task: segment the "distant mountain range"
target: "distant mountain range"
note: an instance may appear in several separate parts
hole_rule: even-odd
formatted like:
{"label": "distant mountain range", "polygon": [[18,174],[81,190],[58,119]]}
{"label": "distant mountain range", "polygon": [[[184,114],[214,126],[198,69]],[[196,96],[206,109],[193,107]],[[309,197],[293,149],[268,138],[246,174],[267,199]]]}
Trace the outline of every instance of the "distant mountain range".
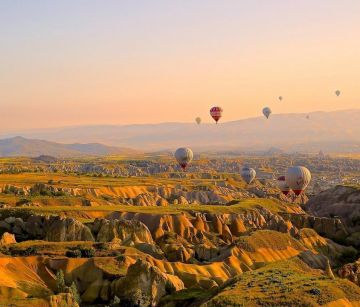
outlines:
{"label": "distant mountain range", "polygon": [[[289,152],[317,152],[321,150],[328,152],[360,152],[360,110],[346,110],[331,112],[316,112],[307,114],[272,114],[268,120],[263,117],[252,118],[229,122],[221,122],[217,125],[206,123],[199,125],[192,123],[172,123],[125,125],[107,125],[68,127],[55,129],[46,129],[35,131],[20,132],[16,134],[31,138],[44,139],[51,141],[65,143],[76,143],[80,142],[99,143],[115,146],[133,148],[145,151],[172,150],[182,146],[189,146],[195,150],[208,151],[232,151],[236,150],[243,151],[266,151],[272,148]],[[67,145],[66,149],[80,151],[76,146],[81,145]],[[90,144],[91,148],[96,145]],[[226,116],[221,120],[226,120]],[[87,145],[82,145],[83,149]]]}
{"label": "distant mountain range", "polygon": [[139,153],[138,151],[126,148],[122,148],[104,145],[97,143],[82,144],[78,143],[70,144],[64,144],[41,140],[35,139],[28,139],[19,136],[0,140],[0,156],[4,157],[21,156],[34,157],[44,155],[56,157],[72,157],[85,156],[122,155],[126,155]]}

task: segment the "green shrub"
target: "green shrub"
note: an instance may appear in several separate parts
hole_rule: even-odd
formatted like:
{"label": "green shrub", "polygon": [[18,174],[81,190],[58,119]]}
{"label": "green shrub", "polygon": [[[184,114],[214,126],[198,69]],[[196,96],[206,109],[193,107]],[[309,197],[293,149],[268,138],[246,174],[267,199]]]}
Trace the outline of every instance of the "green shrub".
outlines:
{"label": "green shrub", "polygon": [[126,258],[123,254],[121,254],[116,257],[117,261],[122,262],[123,262],[127,259]]}
{"label": "green shrub", "polygon": [[81,255],[81,257],[84,258],[91,258],[95,256],[95,250],[92,248],[82,248],[80,249]]}
{"label": "green shrub", "polygon": [[317,288],[313,288],[309,290],[309,293],[313,295],[320,295],[321,294],[321,290]]}
{"label": "green shrub", "polygon": [[16,202],[16,206],[20,206],[26,204],[31,203],[31,200],[24,198],[21,199]]}
{"label": "green shrub", "polygon": [[354,249],[348,249],[344,251],[339,258],[339,260],[343,263],[348,263],[356,261],[358,258],[358,252]]}
{"label": "green shrub", "polygon": [[81,258],[82,254],[80,250],[76,249],[77,250],[72,250],[66,251],[66,257],[73,258]]}
{"label": "green shrub", "polygon": [[78,291],[75,283],[73,282],[70,287],[70,292],[71,292],[73,296],[75,301],[79,304],[81,303],[81,300],[80,295]]}
{"label": "green shrub", "polygon": [[40,193],[41,196],[52,196],[52,192],[48,190],[41,190]]}
{"label": "green shrub", "polygon": [[12,255],[25,256],[30,256],[35,255],[37,251],[35,247],[31,246],[33,247],[29,247],[24,250],[16,250],[12,248],[10,248],[10,251]]}
{"label": "green shrub", "polygon": [[66,289],[65,280],[64,278],[64,274],[62,270],[59,270],[56,274],[56,289],[58,293],[64,293]]}
{"label": "green shrub", "polygon": [[67,194],[63,191],[58,191],[54,193],[54,196],[61,197],[59,196],[64,196]]}

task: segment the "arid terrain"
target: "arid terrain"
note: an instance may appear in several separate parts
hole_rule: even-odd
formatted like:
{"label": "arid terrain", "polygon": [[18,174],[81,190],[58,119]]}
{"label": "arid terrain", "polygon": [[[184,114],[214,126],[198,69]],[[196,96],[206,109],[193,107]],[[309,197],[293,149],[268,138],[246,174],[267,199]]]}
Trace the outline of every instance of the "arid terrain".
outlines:
{"label": "arid terrain", "polygon": [[161,0],[91,0],[0,0],[0,292],[0,307],[360,307],[360,39],[360,1],[303,0],[299,1],[269,0],[207,1]]}
{"label": "arid terrain", "polygon": [[[73,158],[60,159],[49,156],[33,158],[0,158],[0,306],[162,306],[358,306],[360,302],[360,264],[357,260],[360,246],[360,171],[360,161],[357,156],[295,155],[274,154],[245,156],[204,154],[197,156],[186,172],[181,171],[170,154],[138,155],[133,157]],[[313,179],[306,195],[285,197],[277,187],[276,179],[290,163],[306,165],[312,171]],[[249,185],[242,180],[239,173],[243,165],[251,165],[257,170],[257,179]]]}

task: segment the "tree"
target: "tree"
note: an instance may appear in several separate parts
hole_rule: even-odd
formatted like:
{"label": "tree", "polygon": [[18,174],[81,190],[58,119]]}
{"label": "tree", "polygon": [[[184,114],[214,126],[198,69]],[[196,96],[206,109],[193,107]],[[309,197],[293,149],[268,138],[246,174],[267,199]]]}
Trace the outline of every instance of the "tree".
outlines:
{"label": "tree", "polygon": [[77,289],[77,287],[75,283],[76,282],[72,282],[71,286],[70,287],[70,292],[71,292],[74,299],[79,305],[81,301],[80,295]]}
{"label": "tree", "polygon": [[64,293],[66,288],[64,276],[64,274],[62,270],[59,270],[56,274],[56,289],[58,293]]}

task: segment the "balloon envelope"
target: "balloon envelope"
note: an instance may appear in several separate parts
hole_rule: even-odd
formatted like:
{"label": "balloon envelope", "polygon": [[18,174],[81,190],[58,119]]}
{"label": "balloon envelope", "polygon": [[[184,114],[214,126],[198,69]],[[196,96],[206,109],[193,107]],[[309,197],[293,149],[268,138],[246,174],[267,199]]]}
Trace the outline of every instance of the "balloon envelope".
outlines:
{"label": "balloon envelope", "polygon": [[201,122],[201,118],[200,117],[196,117],[195,120],[197,124],[200,124]]}
{"label": "balloon envelope", "polygon": [[217,123],[222,116],[222,112],[223,112],[222,108],[218,106],[215,106],[210,109],[210,114],[215,121]]}
{"label": "balloon envelope", "polygon": [[254,180],[256,176],[256,172],[253,168],[245,167],[241,169],[241,176],[246,183],[249,184]]}
{"label": "balloon envelope", "polygon": [[338,96],[342,93],[341,92],[340,90],[336,90],[335,92],[336,96]]}
{"label": "balloon envelope", "polygon": [[263,110],[263,113],[266,118],[270,118],[269,117],[272,112],[270,108],[269,107],[265,107]]}
{"label": "balloon envelope", "polygon": [[277,180],[278,186],[281,191],[284,195],[288,195],[291,189],[290,188],[286,182],[285,176],[281,176],[277,178]]}
{"label": "balloon envelope", "polygon": [[281,102],[283,98],[284,97],[280,96],[278,98]]}
{"label": "balloon envelope", "polygon": [[178,148],[175,153],[175,157],[180,166],[184,169],[188,166],[188,165],[193,159],[193,153],[191,149],[187,148]]}
{"label": "balloon envelope", "polygon": [[286,182],[288,185],[294,192],[297,195],[301,194],[307,187],[310,182],[311,178],[311,174],[309,170],[305,167],[301,166],[294,166],[288,168],[285,178],[286,178]]}

